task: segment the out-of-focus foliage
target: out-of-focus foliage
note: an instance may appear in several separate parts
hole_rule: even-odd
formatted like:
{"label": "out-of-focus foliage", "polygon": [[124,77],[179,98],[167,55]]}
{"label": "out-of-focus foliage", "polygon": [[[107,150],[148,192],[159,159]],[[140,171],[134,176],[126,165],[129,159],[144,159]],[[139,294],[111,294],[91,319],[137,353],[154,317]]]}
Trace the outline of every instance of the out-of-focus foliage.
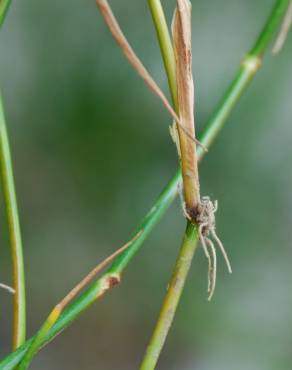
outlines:
{"label": "out-of-focus foliage", "polygon": [[[58,2],[30,0],[25,2],[14,1],[1,33],[0,78],[13,153],[25,251],[28,299],[28,333],[33,334],[56,302],[97,262],[123,243],[177,167],[176,151],[168,134],[169,117],[160,103],[147,89],[125,61],[110,36],[93,2],[66,1]],[[217,291],[212,302],[207,304],[207,264],[201,249],[197,253],[176,320],[159,365],[159,369],[202,370],[270,370],[291,368],[291,267],[292,183],[291,160],[292,42],[291,35],[284,49],[276,58],[268,55],[260,72],[230,118],[226,128],[201,165],[202,192],[219,200],[218,231],[231,258],[234,274],[228,277],[222,258],[220,262]],[[182,213],[178,202],[170,210],[125,274],[123,284],[95,306],[37,356],[31,369],[126,369],[137,369],[158,312],[184,229]],[[202,128],[264,22],[273,4],[272,0],[253,1],[225,0],[214,1],[193,1],[193,46],[197,125]],[[155,34],[146,1],[140,2],[112,0],[112,6],[133,46],[166,92],[167,86]],[[11,297],[0,291],[0,351],[2,357],[10,350],[11,312]],[[1,200],[1,236],[0,281],[11,281],[10,260],[3,205]],[[166,10],[169,21],[175,1],[168,1]]]}

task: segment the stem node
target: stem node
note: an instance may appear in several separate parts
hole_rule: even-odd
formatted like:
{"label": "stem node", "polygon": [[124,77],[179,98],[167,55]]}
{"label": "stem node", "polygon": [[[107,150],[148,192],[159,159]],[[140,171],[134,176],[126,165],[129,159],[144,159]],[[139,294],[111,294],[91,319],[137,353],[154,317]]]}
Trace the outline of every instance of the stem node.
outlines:
{"label": "stem node", "polygon": [[248,55],[242,60],[241,64],[242,68],[243,68],[248,71],[252,74],[255,74],[259,69],[262,65],[262,60],[259,56],[253,55]]}

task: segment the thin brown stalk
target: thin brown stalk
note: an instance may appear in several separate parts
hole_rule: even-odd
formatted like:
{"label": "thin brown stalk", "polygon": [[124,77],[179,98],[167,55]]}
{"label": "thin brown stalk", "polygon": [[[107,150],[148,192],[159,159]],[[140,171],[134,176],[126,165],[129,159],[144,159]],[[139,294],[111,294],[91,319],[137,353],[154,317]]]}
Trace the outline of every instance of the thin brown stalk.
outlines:
{"label": "thin brown stalk", "polygon": [[97,5],[113,37],[129,62],[150,89],[162,102],[174,120],[177,124],[184,132],[188,138],[197,143],[206,151],[207,151],[206,147],[199,142],[192,133],[192,131],[188,132],[187,128],[185,128],[181,121],[162,91],[151,76],[130,45],[122,31],[107,1],[108,0],[96,0]]}
{"label": "thin brown stalk", "polygon": [[[141,229],[132,239],[105,259],[94,268],[75,286],[57,305],[61,311],[84,289],[97,275],[97,274],[107,266],[119,255],[131,245],[143,232]],[[115,285],[120,282],[120,278],[118,275],[114,284],[111,285]]]}
{"label": "thin brown stalk", "polygon": [[165,106],[175,121],[179,121],[178,117],[171,105],[168,101],[164,94],[153,79],[136,54],[130,45],[122,31],[107,1],[108,0],[95,0],[105,21],[113,37],[119,46],[129,62],[136,71],[144,81],[149,88],[158,96]]}

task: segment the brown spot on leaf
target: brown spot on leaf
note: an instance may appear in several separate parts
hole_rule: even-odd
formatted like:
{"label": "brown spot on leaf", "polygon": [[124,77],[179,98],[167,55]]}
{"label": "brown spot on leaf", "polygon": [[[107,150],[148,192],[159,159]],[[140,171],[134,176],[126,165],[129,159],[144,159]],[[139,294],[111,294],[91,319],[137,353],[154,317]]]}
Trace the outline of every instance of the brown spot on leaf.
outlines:
{"label": "brown spot on leaf", "polygon": [[111,289],[120,283],[120,278],[117,276],[111,276],[111,278],[110,276],[108,280],[109,288],[110,289]]}

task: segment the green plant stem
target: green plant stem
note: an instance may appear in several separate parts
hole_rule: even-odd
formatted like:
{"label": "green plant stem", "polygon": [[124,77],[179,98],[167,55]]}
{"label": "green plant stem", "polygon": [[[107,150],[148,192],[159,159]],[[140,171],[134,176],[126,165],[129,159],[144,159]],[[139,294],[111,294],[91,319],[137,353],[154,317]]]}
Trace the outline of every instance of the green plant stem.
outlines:
{"label": "green plant stem", "polygon": [[17,348],[24,343],[25,339],[26,325],[25,285],[23,255],[22,244],[19,220],[16,196],[13,173],[13,169],[8,137],[2,101],[1,94],[0,92],[0,155],[1,177],[3,187],[3,191],[6,208],[6,212],[8,225],[13,269],[13,287],[15,291],[13,298],[14,307],[13,312],[13,349]]}
{"label": "green plant stem", "polygon": [[33,356],[37,352],[41,345],[40,341],[44,338],[53,325],[55,323],[59,316],[59,312],[58,308],[55,308],[50,314],[49,316],[40,329],[37,334],[34,338],[28,350],[25,354],[22,360],[17,368],[17,370],[25,370],[28,368]]}
{"label": "green plant stem", "polygon": [[[139,370],[154,370],[156,366],[161,352],[175,315],[176,310],[179,302],[198,240],[197,227],[189,223],[183,244],[178,256],[177,261],[170,283],[169,288],[164,299],[159,316]],[[267,46],[287,8],[290,0],[286,1],[278,1],[275,6],[270,17],[258,39],[251,51],[243,60],[239,71],[229,89],[223,98],[222,102],[218,107],[213,116],[201,141],[207,148],[214,140],[234,105],[250,81],[261,65],[261,58]],[[159,11],[164,13],[159,0],[154,2],[149,0],[149,4],[152,13],[156,14],[154,7],[158,7]],[[160,34],[159,32],[157,35],[160,44],[162,55],[165,55],[165,51],[166,45],[163,46],[163,40],[168,38]],[[192,230],[192,238],[188,239],[188,227]],[[181,261],[186,261],[188,267],[185,269]],[[153,17],[154,22],[160,22],[159,17]],[[165,17],[161,17],[161,23],[164,24]],[[172,69],[168,69],[168,75],[173,73]],[[165,63],[166,70],[171,63]],[[159,26],[155,24],[157,31]],[[171,84],[168,88],[172,89]],[[169,30],[162,28],[167,32]],[[189,254],[189,247],[191,251]]]}
{"label": "green plant stem", "polygon": [[273,55],[275,55],[280,52],[280,51],[285,43],[287,37],[291,28],[292,24],[292,0],[290,0],[290,3],[288,7],[285,15],[282,22],[281,26],[277,35],[276,40],[273,46],[272,51]]}
{"label": "green plant stem", "polygon": [[143,361],[141,365],[140,370],[154,369],[164,344],[175,315],[176,309],[180,299],[191,264],[198,242],[198,230],[196,226],[189,222],[188,222],[181,248],[175,266],[168,288],[158,320]]}
{"label": "green plant stem", "polygon": [[277,0],[269,20],[265,25],[256,43],[250,52],[250,55],[255,55],[261,58],[266,50],[271,40],[275,37],[276,33],[275,33],[281,25],[281,22],[288,9],[289,4],[291,0]]}
{"label": "green plant stem", "polygon": [[[14,296],[13,301],[13,329],[12,348],[16,349],[24,343],[26,330],[26,310],[24,269],[22,243],[15,187],[14,183],[13,168],[7,131],[2,100],[1,93],[0,91],[0,156],[1,178],[3,186],[3,191],[5,203],[8,226],[12,259],[13,279]],[[11,0],[0,0],[0,27],[2,26],[6,16]]]}
{"label": "green plant stem", "polygon": [[177,97],[176,74],[176,69],[174,53],[172,42],[170,35],[162,6],[160,0],[148,0],[149,6],[155,27],[160,47],[165,69],[166,73],[168,79],[169,89],[171,93],[172,100],[176,113],[178,113],[178,101]]}
{"label": "green plant stem", "polygon": [[0,27],[1,27],[3,23],[8,10],[9,6],[11,2],[11,0],[0,0]]}
{"label": "green plant stem", "polygon": [[[47,319],[39,330],[35,336],[31,345],[16,370],[26,370],[35,354],[37,353],[51,328],[60,316],[60,315],[69,304],[83,291],[85,287],[89,285],[106,266],[113,262],[115,258],[131,246],[135,241],[144,232],[142,230],[132,239],[98,264],[77,284],[69,292],[61,301],[60,300],[50,313]],[[103,290],[99,291],[99,295],[96,299],[104,295],[104,293],[118,284],[121,280],[121,275],[116,273],[115,275],[107,274],[103,281]]]}
{"label": "green plant stem", "polygon": [[[163,302],[155,328],[148,344],[147,349],[140,367],[140,370],[154,369],[156,365],[175,316],[176,310],[181,297],[186,280],[191,264],[198,242],[198,227],[188,221],[182,245],[178,255],[173,273],[169,283],[167,292]],[[166,24],[164,13],[161,4],[159,0],[149,0],[148,2],[153,18],[167,75],[169,83],[169,88],[172,96],[176,96],[176,100],[173,99],[177,113],[179,109],[179,101],[180,91],[177,92],[177,86],[171,82],[176,79],[175,64],[175,57],[170,40],[170,36]],[[185,145],[189,145],[189,141],[184,142],[180,140],[181,162],[183,176],[184,190],[190,190],[189,195],[185,193],[185,198],[186,206],[188,206],[188,198],[192,203],[200,193],[196,191],[197,185],[195,173],[191,180],[188,173],[193,173],[193,167],[189,168],[189,166],[192,162],[193,156],[186,160],[190,152]],[[182,31],[180,27],[180,22],[175,22],[175,46],[179,55],[180,47],[185,40],[181,39]],[[177,61],[183,65],[177,65],[181,72],[188,65],[179,60]],[[178,86],[183,85],[183,76],[179,75],[182,81],[178,82]],[[187,130],[193,129],[193,123],[189,118],[187,122],[191,122],[191,126]],[[195,179],[195,188],[186,187],[187,185],[193,185]],[[197,168],[197,160],[195,156],[194,161]],[[188,176],[184,177],[186,171]],[[182,51],[180,55],[185,55]],[[186,162],[182,161],[185,157]]]}
{"label": "green plant stem", "polygon": [[[107,274],[118,273],[122,272],[137,252],[144,241],[161,218],[177,195],[177,191],[178,185],[181,180],[180,171],[178,171],[167,185],[154,205],[133,234],[134,235],[140,230],[145,230],[131,247],[118,257],[104,275],[86,289],[83,294],[71,303],[65,310],[55,324],[50,330],[42,345],[45,345],[70,324],[95,301],[102,287],[102,280]],[[248,63],[242,63],[239,70],[227,90],[214,113],[206,126],[202,136],[199,139],[205,146],[210,147],[215,138],[223,127],[225,122],[235,104],[239,99],[244,90],[246,89],[255,72],[248,68],[242,68]],[[255,44],[261,43],[261,49],[265,50],[277,29],[282,17],[286,10],[289,0],[278,0],[267,22],[273,25],[273,32],[269,31],[269,38],[259,38]],[[13,370],[21,360],[31,344],[34,338],[34,336],[16,351],[10,354],[0,362],[0,370]],[[200,161],[205,154],[199,146],[198,149],[198,157]],[[247,57],[252,56],[250,52]],[[257,53],[253,56],[257,57]]]}
{"label": "green plant stem", "polygon": [[[133,236],[139,233],[140,229],[142,232],[140,235],[134,242],[131,247],[118,257],[117,257],[115,261],[97,281],[92,284],[75,300],[65,309],[55,324],[49,332],[42,345],[51,340],[73,321],[97,299],[103,290],[104,285],[104,281],[108,280],[110,277],[114,277],[118,274],[122,273],[128,264],[139,249],[144,241],[164,214],[177,195],[177,187],[180,180],[180,172],[178,171],[165,188],[148,214],[144,218],[142,222],[134,232]],[[28,341],[18,350],[6,357],[0,364],[0,369],[10,370],[14,369],[23,357],[35,337],[33,337]]]}

